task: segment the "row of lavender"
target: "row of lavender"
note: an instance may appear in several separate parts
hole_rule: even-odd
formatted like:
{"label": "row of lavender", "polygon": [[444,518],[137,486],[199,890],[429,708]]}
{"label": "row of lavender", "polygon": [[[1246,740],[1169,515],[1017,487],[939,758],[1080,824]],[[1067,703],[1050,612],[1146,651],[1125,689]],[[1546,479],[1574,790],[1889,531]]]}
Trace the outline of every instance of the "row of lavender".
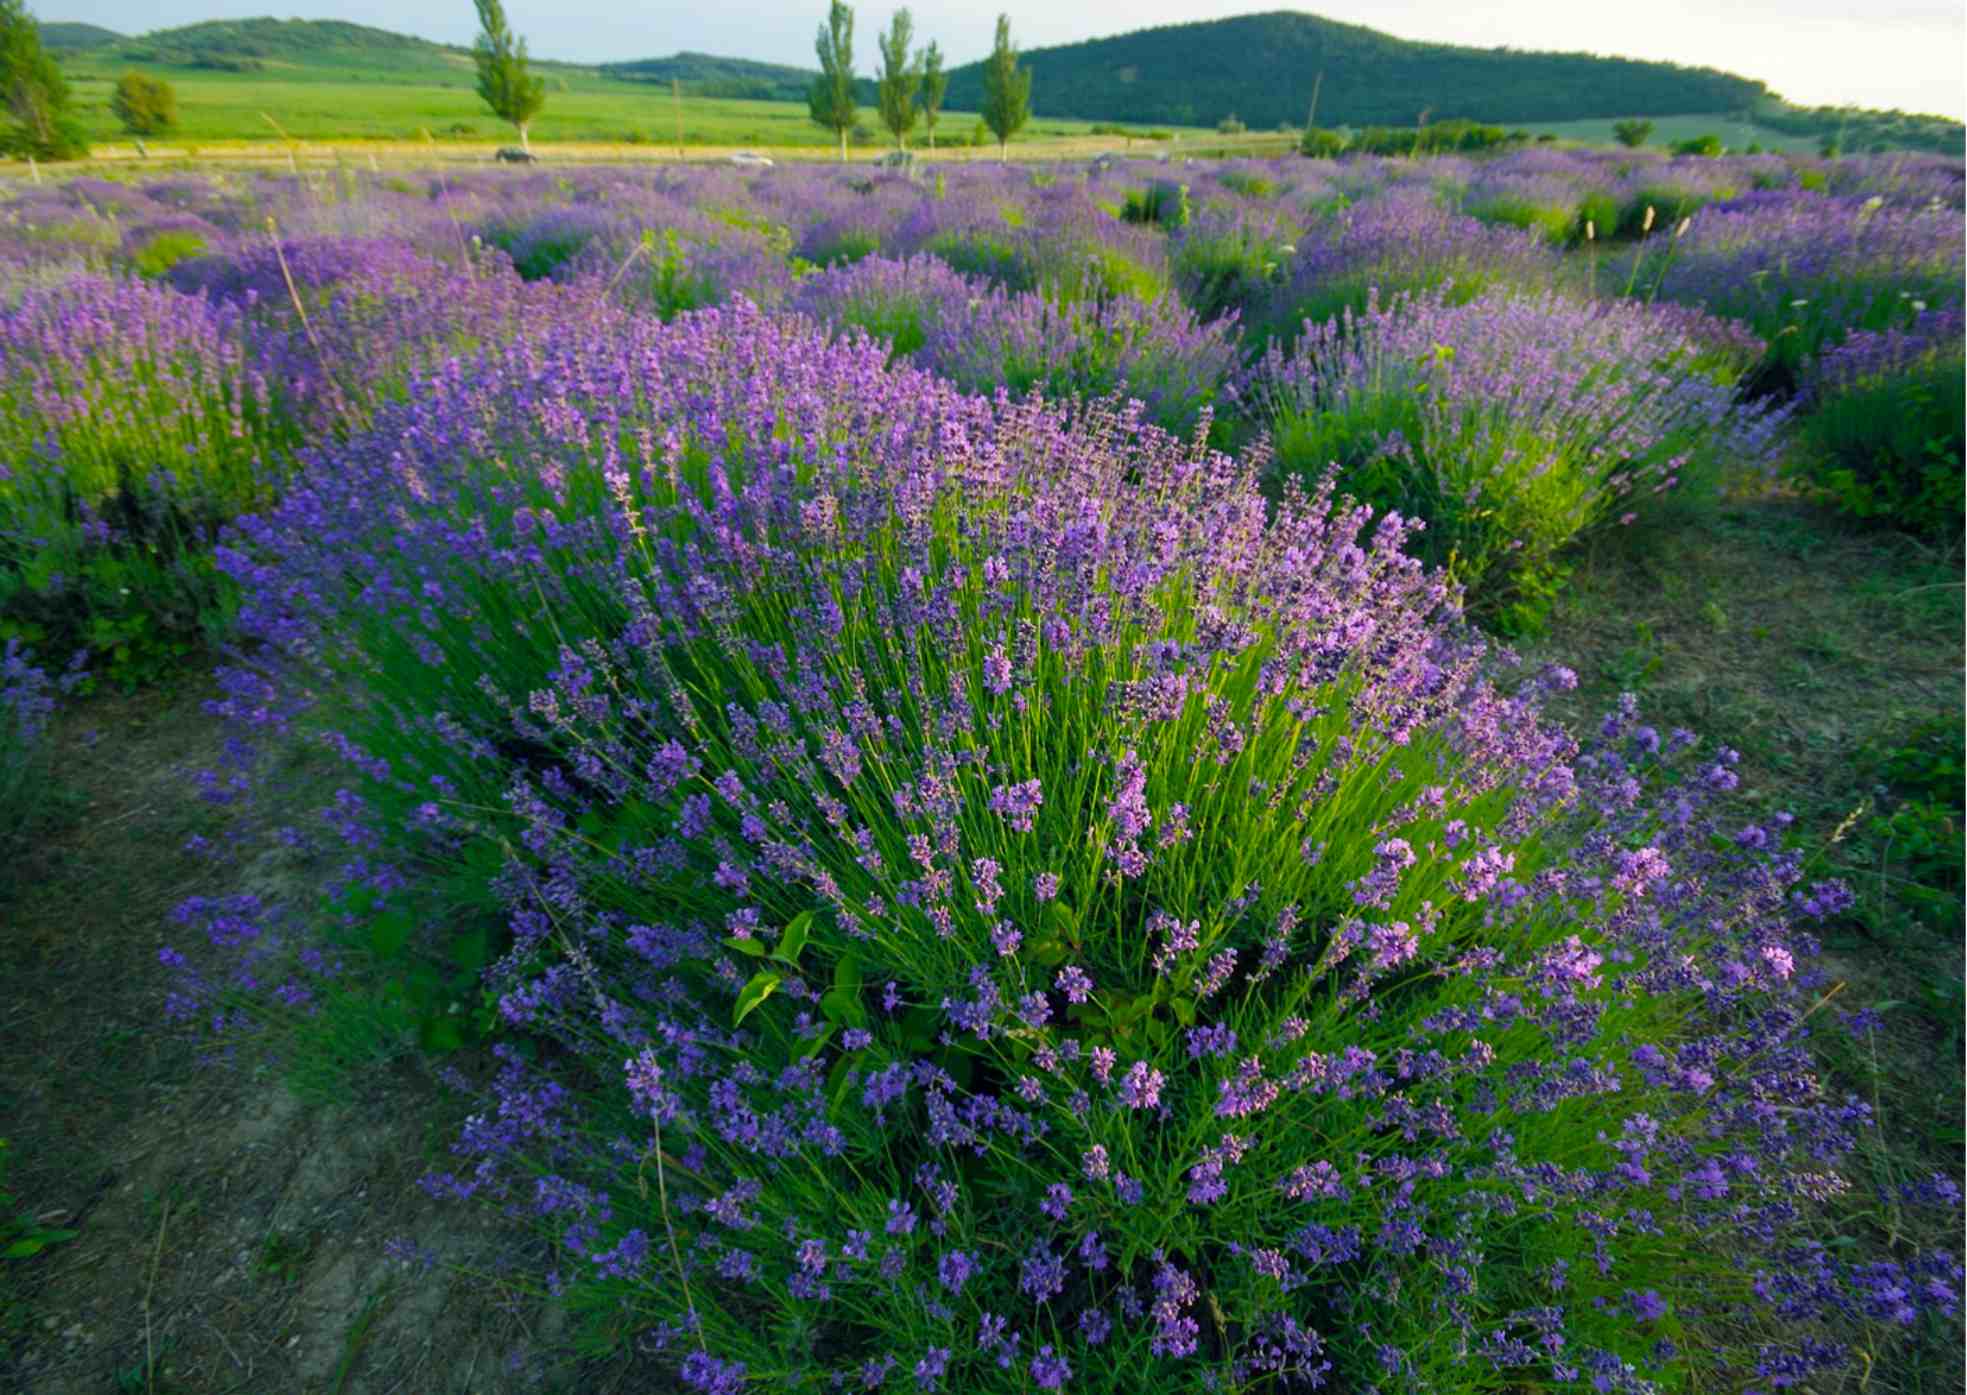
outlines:
{"label": "row of lavender", "polygon": [[[111,587],[170,588],[236,643],[222,707],[242,737],[213,798],[255,797],[254,734],[305,734],[340,754],[347,778],[323,821],[289,833],[337,865],[323,918],[240,899],[186,904],[179,917],[240,957],[228,977],[181,972],[177,1011],[230,1033],[349,1011],[439,1049],[486,1039],[504,1067],[432,1190],[533,1217],[552,1247],[547,1286],[585,1319],[587,1340],[673,1362],[690,1388],[1122,1389],[1651,1389],[1700,1377],[1776,1389],[1839,1366],[1849,1325],[1927,1322],[1955,1312],[1959,1270],[1945,1254],[1852,1266],[1821,1242],[1866,1107],[1821,1094],[1805,1040],[1820,983],[1810,928],[1849,894],[1806,882],[1778,827],[1716,825],[1733,758],[1615,712],[1584,746],[1538,714],[1551,675],[1517,676],[1463,616],[1460,586],[1412,555],[1431,532],[1509,602],[1568,538],[1686,481],[1772,466],[1796,406],[1735,391],[1767,337],[1671,299],[1672,277],[1758,254],[1702,228],[1774,210],[1832,250],[1766,272],[1854,292],[1825,340],[1880,319],[1846,351],[1798,360],[1821,396],[1904,376],[1959,293],[1958,198],[1780,190],[1604,253],[1472,221],[1441,201],[1494,166],[1313,165],[1134,171],[847,184],[835,173],[620,175],[381,186],[145,189],[205,245],[139,281],[23,254],[4,346],[16,607],[53,635],[77,587],[109,618]],[[1245,279],[1196,272],[1209,237],[1265,257]],[[1053,405],[999,388],[1132,392],[1142,404]],[[1374,518],[1322,479],[1337,458],[1350,488],[1422,514]],[[1892,1200],[1955,1204],[1944,1179]],[[1901,192],[1946,170],[1875,171]],[[1314,299],[1340,317],[1288,328]]]}

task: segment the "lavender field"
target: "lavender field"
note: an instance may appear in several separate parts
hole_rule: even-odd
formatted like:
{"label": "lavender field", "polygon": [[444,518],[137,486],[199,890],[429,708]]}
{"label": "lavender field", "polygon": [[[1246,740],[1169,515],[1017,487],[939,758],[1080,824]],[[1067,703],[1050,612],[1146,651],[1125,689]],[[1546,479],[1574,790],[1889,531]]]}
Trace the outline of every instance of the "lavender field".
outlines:
{"label": "lavender field", "polygon": [[701,166],[20,183],[0,210],[0,1387],[30,1391],[1713,1391],[1956,1390],[1960,1378],[1963,169],[1945,158],[1673,158],[1535,148],[1499,157],[746,170]]}

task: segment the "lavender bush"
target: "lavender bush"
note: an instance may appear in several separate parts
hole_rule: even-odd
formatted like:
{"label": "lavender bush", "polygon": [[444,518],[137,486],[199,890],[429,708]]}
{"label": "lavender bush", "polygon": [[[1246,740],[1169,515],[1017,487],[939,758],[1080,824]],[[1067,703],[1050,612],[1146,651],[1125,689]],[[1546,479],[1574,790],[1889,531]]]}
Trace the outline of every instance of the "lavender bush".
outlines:
{"label": "lavender bush", "polygon": [[1958,538],[1967,503],[1963,456],[1967,453],[1967,370],[1963,366],[1963,315],[1959,308],[1920,311],[1906,329],[1855,332],[1823,355],[1810,382],[1810,406],[1800,472],[1845,513],[1948,541]]}
{"label": "lavender bush", "polygon": [[[1259,490],[1260,454],[1239,462],[1153,430],[1135,414],[967,399],[862,340],[835,341],[742,304],[605,339],[560,338],[501,349],[424,381],[369,434],[321,452],[275,512],[243,522],[224,558],[270,666],[227,676],[235,719],[318,729],[349,763],[329,822],[348,849],[330,894],[380,944],[500,931],[482,993],[462,995],[497,1035],[504,1072],[429,1188],[534,1217],[552,1245],[546,1285],[582,1317],[588,1343],[668,1355],[687,1389],[733,1394],[753,1384],[949,1390],[1486,1389],[1507,1383],[1635,1392],[1702,1376],[1781,1386],[1842,1361],[1807,1325],[1825,1312],[1907,1323],[1953,1309],[1959,1272],[1948,1258],[1852,1269],[1811,1244],[1811,1220],[1867,1110],[1820,1096],[1803,1042],[1815,987],[1807,922],[1846,904],[1841,887],[1807,887],[1773,826],[1718,828],[1705,805],[1733,785],[1732,759],[1615,713],[1586,750],[1538,716],[1539,684],[1500,690],[1444,579],[1404,554],[1408,525],[1287,482],[1274,509]],[[257,953],[269,932],[255,907],[196,906],[184,918]],[[1799,1338],[1716,1345],[1775,1313],[1806,1325]]]}
{"label": "lavender bush", "polygon": [[1368,301],[1366,312],[1307,327],[1292,352],[1275,345],[1237,393],[1273,431],[1281,470],[1313,479],[1336,463],[1344,488],[1425,523],[1424,556],[1449,568],[1498,622],[1519,630],[1537,625],[1565,575],[1558,555],[1571,540],[1614,521],[1628,522],[1667,490],[1697,484],[1711,489],[1724,472],[1765,471],[1773,467],[1783,412],[1736,403],[1729,385],[1761,347],[1724,328],[1627,304],[1581,304],[1556,295],[1493,294],[1459,305],[1448,295]]}
{"label": "lavender bush", "polygon": [[860,329],[891,345],[891,358],[910,360],[965,390],[987,394],[1002,389],[1018,398],[1036,390],[1049,397],[1122,395],[1142,400],[1152,420],[1181,433],[1196,426],[1239,359],[1234,316],[1204,326],[1177,300],[1144,303],[1129,297],[1076,301],[1039,292],[1008,293],[990,283],[965,279],[933,256],[919,255],[903,263],[875,257],[808,277],[794,294],[792,306],[834,326]]}
{"label": "lavender bush", "polygon": [[[86,655],[78,652],[64,671],[55,676],[36,664],[33,652],[23,646],[18,638],[7,638],[0,647],[0,851],[8,852],[10,865],[17,841],[43,810],[48,799],[50,766],[46,741],[47,729],[63,698],[84,680]],[[0,891],[6,890],[13,879],[7,871],[0,871]]]}
{"label": "lavender bush", "polygon": [[1306,322],[1321,324],[1346,310],[1361,311],[1375,290],[1382,296],[1440,290],[1466,301],[1492,288],[1541,289],[1552,282],[1558,254],[1533,233],[1516,228],[1488,226],[1448,210],[1431,191],[1404,189],[1369,197],[1313,224],[1300,236],[1283,285],[1274,301],[1268,327],[1275,333],[1290,337]]}
{"label": "lavender bush", "polygon": [[1774,383],[1789,389],[1799,384],[1807,362],[1854,330],[1878,331],[1907,325],[1920,309],[1959,307],[1963,293],[1963,247],[1967,247],[1967,227],[1959,210],[1934,207],[1908,209],[1814,193],[1780,191],[1752,195],[1705,210],[1693,219],[1684,237],[1658,240],[1639,254],[1630,278],[1639,294],[1677,300],[1746,322],[1769,343]]}
{"label": "lavender bush", "polygon": [[225,599],[207,553],[220,523],[268,498],[293,429],[274,407],[267,380],[247,347],[245,315],[236,308],[143,282],[86,277],[30,292],[0,316],[0,572],[0,626],[59,653],[94,648],[107,675],[128,683],[178,659]]}

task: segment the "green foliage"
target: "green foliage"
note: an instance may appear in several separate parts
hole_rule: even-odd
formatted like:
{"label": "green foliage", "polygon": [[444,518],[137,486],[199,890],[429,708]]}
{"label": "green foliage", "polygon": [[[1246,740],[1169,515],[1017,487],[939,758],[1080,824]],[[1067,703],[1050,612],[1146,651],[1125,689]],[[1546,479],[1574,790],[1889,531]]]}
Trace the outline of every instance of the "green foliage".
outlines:
{"label": "green foliage", "polygon": [[1017,51],[1012,44],[1008,16],[1000,14],[997,21],[993,51],[984,64],[982,118],[984,123],[997,138],[1002,153],[1008,142],[1028,121],[1032,72],[1028,69],[1020,69]]}
{"label": "green foliage", "polygon": [[1670,147],[1671,153],[1676,156],[1689,157],[1718,158],[1725,153],[1725,145],[1719,136],[1710,133],[1675,142]]}
{"label": "green foliage", "polygon": [[162,134],[176,127],[178,115],[175,90],[169,82],[131,70],[119,79],[111,99],[111,109],[126,131],[140,137]]}
{"label": "green foliage", "polygon": [[1852,107],[1799,107],[1780,102],[1764,102],[1752,112],[1757,124],[1796,137],[1815,138],[1829,146],[1872,149],[1880,145],[1890,148],[1921,150],[1958,157],[1967,138],[1967,130],[1959,120],[1945,116],[1907,113],[1900,110],[1879,111]]}
{"label": "green foliage", "polygon": [[1654,129],[1653,122],[1637,118],[1615,121],[1613,128],[1614,137],[1620,145],[1629,148],[1638,148],[1646,144]]}
{"label": "green foliage", "polygon": [[1481,221],[1535,231],[1545,240],[1555,244],[1564,244],[1578,236],[1581,224],[1577,208],[1568,204],[1541,203],[1520,195],[1504,193],[1465,205],[1463,211]]}
{"label": "green foliage", "polygon": [[663,229],[660,236],[653,230],[643,231],[641,244],[651,268],[644,281],[644,301],[659,318],[668,321],[683,313],[708,306],[716,297],[716,287],[707,273],[692,269],[686,248],[674,229]]}
{"label": "green foliage", "polygon": [[[1318,73],[1324,72],[1317,110],[1331,122],[1354,127],[1410,124],[1422,108],[1517,124],[1653,114],[1741,111],[1767,99],[1764,84],[1724,72],[1633,60],[1420,43],[1299,12],[1276,12],[1166,26],[1035,51],[1029,58],[1051,113],[1091,120],[1192,125],[1234,108],[1252,130],[1303,123]],[[983,101],[988,60],[952,72],[951,102],[966,108]]]}
{"label": "green foliage", "polygon": [[898,149],[905,146],[906,138],[917,118],[916,96],[922,82],[921,59],[910,54],[913,31],[910,12],[905,6],[895,11],[889,29],[877,37],[877,44],[881,59],[881,69],[878,81],[878,102],[882,123],[895,137]]}
{"label": "green foliage", "polygon": [[1219,171],[1218,180],[1223,186],[1240,195],[1256,200],[1269,200],[1277,197],[1278,187],[1274,180],[1249,168],[1228,167]]}
{"label": "green foliage", "polygon": [[478,94],[493,113],[514,126],[524,148],[528,143],[528,128],[545,103],[545,81],[530,72],[525,39],[512,36],[500,0],[474,0],[482,29],[473,50],[476,65]]}
{"label": "green foliage", "polygon": [[6,1184],[9,1141],[0,1137],[0,1260],[19,1261],[33,1258],[49,1246],[73,1240],[80,1232],[70,1229],[53,1228],[43,1225],[31,1210],[24,1209],[22,1201],[13,1194]]}
{"label": "green foliage", "polygon": [[1157,225],[1170,230],[1187,226],[1192,215],[1188,185],[1169,180],[1157,180],[1146,188],[1127,191],[1120,213],[1121,219],[1129,223]]}
{"label": "green foliage", "polygon": [[1215,128],[1218,134],[1229,135],[1243,134],[1247,128],[1244,122],[1233,113],[1219,120]]}
{"label": "green foliage", "polygon": [[1356,133],[1348,148],[1359,153],[1406,157],[1455,152],[1476,152],[1500,148],[1517,141],[1518,135],[1498,126],[1456,119],[1410,128],[1371,127]]}
{"label": "green foliage", "polygon": [[1871,376],[1828,395],[1807,418],[1800,472],[1835,508],[1851,516],[1945,541],[1959,538],[1967,494],[1963,488],[1964,444],[1967,440],[1967,373],[1959,348],[1937,352],[1907,369]]}
{"label": "green foliage", "polygon": [[844,163],[848,133],[855,127],[856,101],[853,73],[853,10],[841,0],[831,0],[827,22],[820,28],[816,40],[816,50],[821,70],[812,80],[808,93],[808,111],[813,123],[833,132],[839,143],[840,157]]}
{"label": "green foliage", "polygon": [[55,60],[42,46],[39,27],[21,0],[0,0],[0,101],[4,101],[4,113],[0,115],[0,154],[44,160],[74,159],[87,155],[88,145],[70,112],[68,84]]}
{"label": "green foliage", "polygon": [[1299,154],[1313,158],[1335,158],[1345,152],[1348,143],[1344,135],[1339,132],[1325,128],[1307,127],[1299,143]]}
{"label": "green foliage", "polygon": [[198,233],[182,230],[162,232],[149,239],[130,258],[130,268],[138,275],[151,280],[160,279],[180,263],[206,252],[206,243]]}
{"label": "green foliage", "polygon": [[931,41],[917,58],[921,76],[917,102],[927,133],[930,147],[935,148],[935,127],[947,89],[949,79],[944,67],[944,58],[937,42]]}

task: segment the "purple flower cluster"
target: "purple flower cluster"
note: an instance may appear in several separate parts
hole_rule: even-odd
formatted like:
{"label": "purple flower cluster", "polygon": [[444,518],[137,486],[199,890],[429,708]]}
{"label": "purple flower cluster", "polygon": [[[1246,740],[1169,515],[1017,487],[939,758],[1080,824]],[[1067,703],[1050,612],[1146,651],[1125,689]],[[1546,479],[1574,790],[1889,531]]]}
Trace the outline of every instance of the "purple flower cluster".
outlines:
{"label": "purple flower cluster", "polygon": [[[1587,751],[1538,717],[1539,683],[1499,690],[1445,583],[1403,555],[1406,526],[1291,485],[1267,507],[1256,456],[1238,462],[1152,430],[1134,413],[969,399],[861,339],[840,340],[742,303],[663,325],[635,318],[612,338],[538,337],[443,367],[346,443],[318,451],[277,509],[242,523],[222,556],[265,667],[228,674],[227,710],[243,723],[306,723],[349,765],[331,825],[347,852],[336,882],[386,907],[435,877],[507,908],[487,999],[541,1050],[515,1053],[430,1188],[531,1213],[553,1243],[557,1275],[642,1331],[691,1334],[683,1380],[709,1390],[825,1367],[846,1386],[1079,1389],[1290,1373],[1310,1383],[1372,1381],[1452,1340],[1499,1369],[1587,1383],[1607,1371],[1664,1379],[1685,1365],[1651,1330],[1656,1302],[1719,1316],[1809,1237],[1810,1201],[1868,1119],[1863,1106],[1813,1096],[1804,1029],[1811,953],[1800,862],[1758,838],[1722,837],[1702,803],[1729,782],[1726,752],[1674,785],[1658,769],[1693,757],[1619,712]],[[815,1354],[776,1343],[759,1303],[824,1335]],[[1945,1260],[1904,1288],[1919,1311],[1952,1304]],[[1576,343],[1661,331],[1581,310]],[[1466,311],[1547,326],[1557,308],[1533,302]],[[232,939],[255,919],[215,906],[193,920]],[[1660,1233],[1723,1270],[1663,1264]]]}

